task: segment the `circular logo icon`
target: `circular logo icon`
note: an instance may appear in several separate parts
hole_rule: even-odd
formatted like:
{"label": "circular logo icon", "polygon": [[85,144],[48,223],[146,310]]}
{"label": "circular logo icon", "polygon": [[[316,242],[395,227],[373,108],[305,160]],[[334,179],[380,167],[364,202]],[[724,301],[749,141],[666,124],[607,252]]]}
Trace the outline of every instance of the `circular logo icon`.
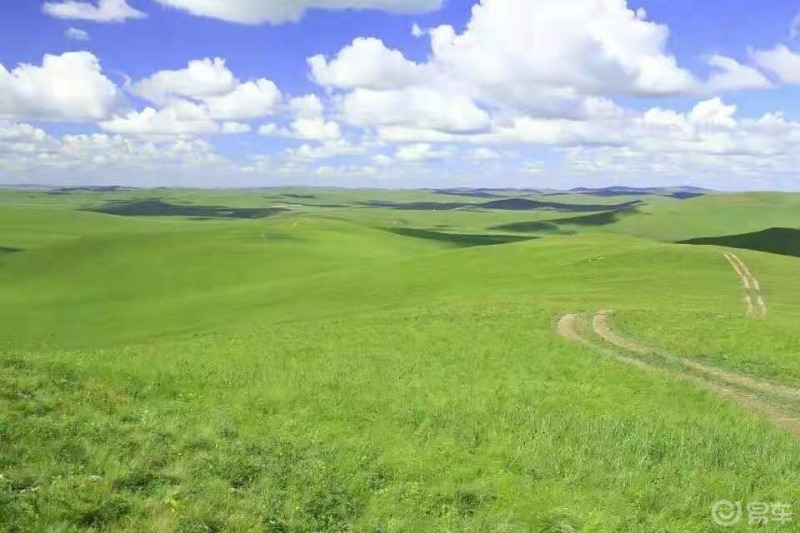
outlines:
{"label": "circular logo icon", "polygon": [[721,500],[714,503],[711,508],[711,513],[714,523],[723,527],[730,527],[735,525],[742,519],[742,506],[741,502],[733,502],[726,500]]}

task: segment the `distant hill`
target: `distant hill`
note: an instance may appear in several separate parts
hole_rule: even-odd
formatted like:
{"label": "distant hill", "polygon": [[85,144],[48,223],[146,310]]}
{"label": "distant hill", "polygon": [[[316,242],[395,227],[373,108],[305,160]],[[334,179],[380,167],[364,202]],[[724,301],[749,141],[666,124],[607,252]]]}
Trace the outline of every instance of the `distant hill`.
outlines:
{"label": "distant hill", "polygon": [[524,211],[542,209],[570,212],[585,212],[616,211],[633,207],[642,203],[638,200],[615,204],[572,204],[532,200],[524,198],[508,198],[481,203],[431,202],[414,202],[398,203],[382,201],[374,201],[363,204],[373,207],[401,210],[416,210],[420,211],[433,210],[484,209],[518,211]]}

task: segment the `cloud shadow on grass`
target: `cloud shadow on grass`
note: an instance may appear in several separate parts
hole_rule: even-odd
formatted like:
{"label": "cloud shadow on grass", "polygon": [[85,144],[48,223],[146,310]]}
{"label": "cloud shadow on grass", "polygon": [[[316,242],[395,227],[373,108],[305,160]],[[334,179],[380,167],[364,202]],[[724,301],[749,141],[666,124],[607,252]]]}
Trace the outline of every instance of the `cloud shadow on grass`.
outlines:
{"label": "cloud shadow on grass", "polygon": [[145,199],[143,200],[109,202],[101,205],[82,209],[84,211],[90,211],[119,216],[138,216],[142,217],[163,216],[189,217],[235,219],[255,219],[268,217],[288,210],[281,208],[237,208],[225,206],[182,205],[168,203],[158,199]]}
{"label": "cloud shadow on grass", "polygon": [[537,237],[491,234],[475,234],[449,233],[423,229],[411,228],[384,228],[388,232],[409,237],[420,238],[445,242],[461,247],[468,247],[494,245],[504,244],[524,241],[536,239]]}
{"label": "cloud shadow on grass", "polygon": [[495,226],[489,229],[503,231],[510,231],[522,233],[552,233],[565,235],[574,234],[576,231],[563,229],[562,226],[600,226],[613,224],[624,217],[636,214],[643,214],[635,207],[574,217],[559,218],[546,221],[539,221],[521,222],[506,224]]}
{"label": "cloud shadow on grass", "polygon": [[702,245],[715,245],[733,248],[746,249],[796,257],[800,257],[800,229],[775,227],[756,232],[743,234],[697,238],[678,242],[681,244]]}

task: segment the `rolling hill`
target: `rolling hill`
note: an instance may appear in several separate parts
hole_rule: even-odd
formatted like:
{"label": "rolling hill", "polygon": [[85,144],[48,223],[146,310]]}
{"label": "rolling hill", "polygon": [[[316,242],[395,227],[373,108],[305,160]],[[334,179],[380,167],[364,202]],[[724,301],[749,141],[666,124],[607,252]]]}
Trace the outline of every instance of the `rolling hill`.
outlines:
{"label": "rolling hill", "polygon": [[[737,248],[730,240],[691,245],[671,241],[800,225],[794,195],[710,195],[689,199],[644,196],[631,213],[603,222],[615,209],[566,214],[545,209],[529,212],[404,210],[399,224],[397,211],[363,203],[432,202],[437,192],[292,190],[253,191],[76,191],[58,195],[37,191],[0,192],[0,283],[0,522],[5,529],[352,531],[356,530],[695,531],[708,529],[710,505],[722,498],[756,501],[784,501],[800,482],[800,441],[757,404],[800,419],[800,402],[779,392],[800,389],[800,364],[796,359],[800,313],[800,258]],[[216,212],[107,214],[85,209],[149,198],[171,205],[216,206]],[[766,318],[747,317],[740,278],[722,253],[733,250],[757,280],[768,310]],[[653,348],[645,353],[630,353],[592,332],[590,318],[604,310],[615,332]],[[556,327],[565,315],[575,316],[580,342],[561,337]],[[263,218],[230,218],[233,209],[284,209]],[[691,364],[716,369],[717,376],[690,374]],[[540,228],[502,227],[527,221]],[[529,201],[546,203],[545,196],[531,193]],[[749,391],[753,380],[770,386]]]}

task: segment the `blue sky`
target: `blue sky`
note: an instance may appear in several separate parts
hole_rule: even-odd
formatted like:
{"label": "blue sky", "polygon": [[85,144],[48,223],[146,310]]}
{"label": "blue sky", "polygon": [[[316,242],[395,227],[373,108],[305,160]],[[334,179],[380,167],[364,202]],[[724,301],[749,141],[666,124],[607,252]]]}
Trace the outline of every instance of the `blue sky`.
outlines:
{"label": "blue sky", "polygon": [[0,183],[168,185],[215,187],[297,184],[388,187],[467,186],[570,187],[580,185],[657,185],[688,183],[723,189],[799,189],[800,142],[800,42],[791,29],[800,7],[796,1],[587,0],[232,0],[215,4],[200,0],[31,0],[3,8],[0,23]]}

